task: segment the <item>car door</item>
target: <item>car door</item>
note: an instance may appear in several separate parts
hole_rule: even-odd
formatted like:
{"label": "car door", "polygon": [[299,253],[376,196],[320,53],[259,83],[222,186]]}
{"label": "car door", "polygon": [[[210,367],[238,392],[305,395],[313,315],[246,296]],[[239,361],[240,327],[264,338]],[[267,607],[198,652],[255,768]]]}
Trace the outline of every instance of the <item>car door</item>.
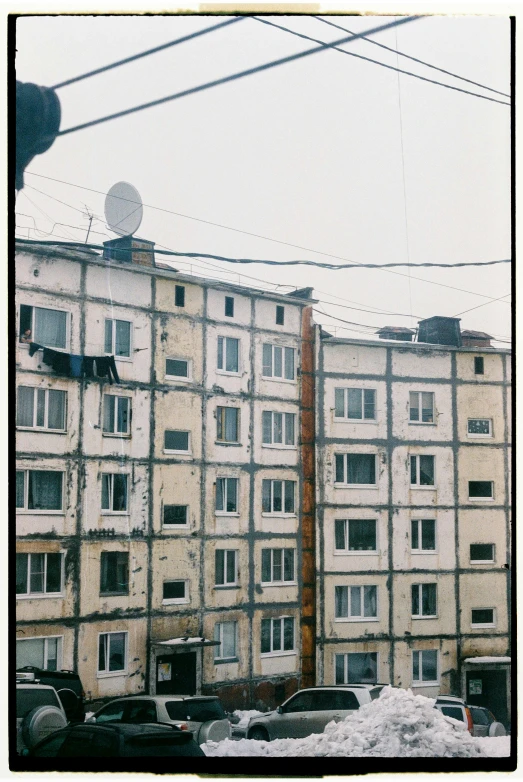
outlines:
{"label": "car door", "polygon": [[470,706],[470,709],[473,722],[473,735],[477,737],[489,736],[489,729],[490,725],[488,715],[483,709],[477,708]]}
{"label": "car door", "polygon": [[337,698],[336,719],[340,721],[344,720],[348,715],[359,709],[360,703],[355,692],[349,690],[341,691],[341,690],[336,693]]}
{"label": "car door", "polygon": [[337,690],[316,690],[313,694],[310,718],[308,723],[309,733],[322,733],[326,725],[331,721],[339,718],[339,714],[336,709],[337,705]]}
{"label": "car door", "polygon": [[309,729],[311,714],[313,691],[306,691],[297,694],[283,705],[281,714],[274,712],[270,725],[270,730],[273,738],[300,738],[308,735],[313,731]]}

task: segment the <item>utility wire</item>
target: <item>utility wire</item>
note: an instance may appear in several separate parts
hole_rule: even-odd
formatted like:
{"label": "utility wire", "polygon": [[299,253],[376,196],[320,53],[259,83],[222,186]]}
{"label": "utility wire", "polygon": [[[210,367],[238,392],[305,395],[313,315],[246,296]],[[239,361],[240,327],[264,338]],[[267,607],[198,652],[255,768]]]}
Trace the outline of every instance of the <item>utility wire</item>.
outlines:
{"label": "utility wire", "polygon": [[[483,302],[483,303],[471,308],[464,311],[462,311],[451,317],[456,317],[463,314],[467,313],[480,307],[485,306],[494,302],[499,301],[500,301],[511,295],[510,293],[509,293],[494,299],[488,302]],[[502,303],[506,303],[510,305],[510,302],[504,302]]]}
{"label": "utility wire", "polygon": [[[508,94],[485,85],[466,78],[455,73],[444,69],[412,56],[396,50],[381,43],[373,39],[363,37],[362,39],[383,49],[422,65],[473,85],[506,97],[511,98],[510,94]],[[350,30],[321,17],[315,15],[315,19],[341,31],[350,33]]]}
{"label": "utility wire", "polygon": [[56,90],[69,85],[101,73],[169,48],[214,31],[242,20],[246,17],[238,16],[237,17],[221,22],[220,23],[153,48],[140,53],[115,62],[54,85],[52,89]]}
{"label": "utility wire", "polygon": [[[380,66],[384,68],[404,74],[420,80],[429,83],[455,91],[510,107],[511,103],[488,96],[479,94],[465,89],[440,82],[409,71],[404,70],[356,53],[347,51],[338,47],[345,41],[337,41],[330,43],[325,43],[320,40],[292,30],[282,25],[277,24],[261,17],[251,17],[256,20],[306,40],[318,43],[323,43],[324,46],[345,54]],[[364,35],[359,35],[359,38],[364,38]]]}
{"label": "utility wire", "polygon": [[49,198],[78,212],[85,215],[85,211],[73,206],[70,204],[63,201],[28,184],[24,183],[24,186],[44,195]]}
{"label": "utility wire", "polygon": [[68,128],[59,132],[56,136],[61,136],[103,123],[111,120],[147,109],[221,85],[260,72],[312,55],[331,47],[336,44],[340,44],[359,39],[365,35],[369,35],[404,24],[414,21],[419,17],[405,17],[393,22],[370,29],[363,33],[344,37],[330,44],[323,43],[319,46],[233,74],[183,91],[118,112]]}

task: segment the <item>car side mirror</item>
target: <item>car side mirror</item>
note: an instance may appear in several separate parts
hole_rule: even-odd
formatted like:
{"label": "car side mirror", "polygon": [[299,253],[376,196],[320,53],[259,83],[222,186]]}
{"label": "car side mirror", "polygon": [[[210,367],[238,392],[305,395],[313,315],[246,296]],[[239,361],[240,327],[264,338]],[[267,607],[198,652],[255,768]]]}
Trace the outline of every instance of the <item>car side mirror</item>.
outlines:
{"label": "car side mirror", "polygon": [[278,706],[277,709],[277,713],[279,714],[283,714],[283,710],[282,706]]}

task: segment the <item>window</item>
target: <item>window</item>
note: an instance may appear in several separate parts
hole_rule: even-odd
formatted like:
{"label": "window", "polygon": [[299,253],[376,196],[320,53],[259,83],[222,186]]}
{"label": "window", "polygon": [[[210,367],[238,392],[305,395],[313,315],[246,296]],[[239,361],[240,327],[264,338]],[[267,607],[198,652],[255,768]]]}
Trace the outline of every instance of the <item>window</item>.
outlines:
{"label": "window", "polygon": [[50,671],[61,670],[62,644],[62,636],[56,636],[54,637],[42,637],[16,640],[16,667],[19,668],[30,666]]}
{"label": "window", "polygon": [[16,470],[16,508],[21,510],[36,511],[62,511],[63,478],[64,472],[41,470]]}
{"label": "window", "polygon": [[261,626],[261,655],[283,653],[289,651],[294,651],[294,617],[267,618],[262,619]]}
{"label": "window", "polygon": [[286,514],[295,515],[295,488],[296,482],[287,480],[262,480],[262,512],[274,514]]}
{"label": "window", "polygon": [[434,486],[435,478],[435,457],[426,455],[411,455],[410,460],[411,486]]}
{"label": "window", "polygon": [[410,392],[409,397],[409,418],[411,422],[434,423],[434,393],[424,392]]}
{"label": "window", "polygon": [[276,324],[279,325],[284,325],[284,306],[280,305],[276,305]]}
{"label": "window", "polygon": [[232,442],[237,443],[239,440],[239,408],[231,407],[222,407],[218,406],[216,415],[217,419],[217,441]]}
{"label": "window", "polygon": [[214,660],[235,660],[237,657],[237,622],[232,622],[226,622],[216,623],[214,627],[214,640],[219,642],[219,646],[214,646]]}
{"label": "window", "polygon": [[166,378],[172,378],[189,380],[191,376],[191,361],[184,359],[170,358],[166,358],[165,373]]}
{"label": "window", "polygon": [[227,373],[239,373],[239,339],[228,337],[218,336],[218,350],[217,369],[222,372]]}
{"label": "window", "polygon": [[494,544],[470,544],[470,563],[489,562],[495,562],[495,549]]}
{"label": "window", "polygon": [[277,583],[294,582],[295,578],[295,550],[290,548],[282,549],[262,549],[262,572],[261,579],[262,583]]}
{"label": "window", "polygon": [[190,453],[190,432],[178,430],[166,430],[164,434],[164,452],[181,453]]}
{"label": "window", "polygon": [[294,360],[295,349],[290,347],[283,347],[271,344],[263,344],[263,365],[262,376],[272,378],[290,380],[295,380],[295,358]]}
{"label": "window", "polygon": [[373,454],[335,454],[335,482],[350,485],[376,485],[376,456]]}
{"label": "window", "polygon": [[378,653],[374,652],[365,652],[361,653],[353,653],[335,654],[335,684],[365,683],[372,684],[377,683],[378,657]]}
{"label": "window", "polygon": [[468,419],[467,432],[468,436],[473,437],[492,437],[492,423],[491,419]]}
{"label": "window", "polygon": [[475,358],[474,356],[474,373],[477,374],[483,375],[484,373],[484,358],[480,356],[476,356]]}
{"label": "window", "polygon": [[103,401],[103,434],[110,434],[128,435],[130,431],[131,398],[109,394],[104,394]]}
{"label": "window", "polygon": [[278,445],[291,447],[295,445],[295,414],[269,411],[263,411],[262,416],[262,443],[265,445]]}
{"label": "window", "polygon": [[127,632],[110,632],[100,634],[98,646],[98,673],[122,673],[126,671],[127,648]]}
{"label": "window", "polygon": [[438,684],[438,654],[437,650],[423,650],[421,651],[412,651],[412,658],[413,667],[412,682],[414,684],[429,683],[434,684]]}
{"label": "window", "polygon": [[188,582],[185,580],[167,580],[163,582],[162,595],[162,600],[163,604],[182,604],[189,603],[189,597]]}
{"label": "window", "polygon": [[59,553],[32,553],[28,554],[16,553],[16,594],[21,596],[25,595],[30,596],[56,595],[62,593],[63,567],[63,556]]}
{"label": "window", "polygon": [[128,506],[128,494],[127,487],[128,475],[117,473],[102,473],[102,511],[111,512],[127,512]]}
{"label": "window", "polygon": [[377,548],[377,525],[375,519],[366,519],[362,520],[354,519],[335,519],[335,549],[337,552],[358,551],[369,551],[376,552]]}
{"label": "window", "polygon": [[377,618],[377,596],[378,588],[374,585],[366,585],[364,586],[335,586],[335,619],[341,619],[357,621]]}
{"label": "window", "polygon": [[21,386],[17,389],[17,426],[50,430],[65,431],[67,391]]}
{"label": "window", "polygon": [[216,513],[224,515],[232,513],[237,515],[238,509],[238,478],[217,478],[216,485]]}
{"label": "window", "polygon": [[480,608],[471,610],[471,627],[494,627],[495,623],[494,608]]}
{"label": "window", "polygon": [[411,522],[411,548],[412,552],[419,553],[426,552],[433,553],[436,549],[436,522],[432,519],[413,519]]}
{"label": "window", "polygon": [[238,552],[235,550],[216,549],[215,552],[215,585],[220,586],[233,585],[237,585],[238,563]]}
{"label": "window", "polygon": [[31,341],[50,348],[67,349],[67,335],[68,313],[56,310],[31,306],[22,304],[20,308],[20,341]]}
{"label": "window", "polygon": [[188,526],[188,505],[164,505],[163,514],[163,526]]}
{"label": "window", "polygon": [[106,354],[114,355],[116,357],[131,357],[131,323],[127,321],[112,319],[105,319],[105,339],[104,350]]}
{"label": "window", "polygon": [[489,500],[493,499],[493,481],[468,481],[469,493],[469,499]]}
{"label": "window", "polygon": [[100,594],[129,594],[129,554],[126,552],[102,552],[100,563]]}
{"label": "window", "polygon": [[234,315],[234,298],[232,297],[226,296],[225,299],[225,316],[229,317],[233,317]]}
{"label": "window", "polygon": [[437,585],[433,583],[425,583],[423,584],[415,584],[411,585],[412,615],[413,618],[428,617],[437,617]]}
{"label": "window", "polygon": [[348,388],[335,388],[335,418],[343,419],[346,418],[353,420],[376,420],[376,392],[372,389]]}
{"label": "window", "polygon": [[185,307],[185,286],[179,285],[175,285],[175,306],[181,307]]}

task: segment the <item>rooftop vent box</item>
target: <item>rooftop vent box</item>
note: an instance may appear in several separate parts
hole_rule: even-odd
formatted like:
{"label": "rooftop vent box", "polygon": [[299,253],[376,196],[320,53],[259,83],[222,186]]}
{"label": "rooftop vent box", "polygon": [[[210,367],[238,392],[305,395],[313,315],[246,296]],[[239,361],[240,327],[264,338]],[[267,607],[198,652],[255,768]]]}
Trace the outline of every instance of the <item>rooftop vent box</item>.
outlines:
{"label": "rooftop vent box", "polygon": [[376,332],[379,336],[380,339],[394,340],[399,341],[412,342],[412,339],[415,333],[414,331],[405,327],[383,327]]}
{"label": "rooftop vent box", "polygon": [[423,343],[461,347],[462,343],[460,328],[460,319],[440,316],[436,316],[420,321],[418,325],[418,342]]}
{"label": "rooftop vent box", "polygon": [[130,235],[117,238],[104,242],[104,247],[103,258],[109,260],[113,260],[125,263],[134,263],[139,265],[152,267],[155,266],[154,255],[154,242],[136,238]]}
{"label": "rooftop vent box", "polygon": [[491,347],[491,342],[492,336],[487,334],[487,333],[469,330],[465,330],[461,332],[463,346],[466,347],[481,347],[479,348]]}

